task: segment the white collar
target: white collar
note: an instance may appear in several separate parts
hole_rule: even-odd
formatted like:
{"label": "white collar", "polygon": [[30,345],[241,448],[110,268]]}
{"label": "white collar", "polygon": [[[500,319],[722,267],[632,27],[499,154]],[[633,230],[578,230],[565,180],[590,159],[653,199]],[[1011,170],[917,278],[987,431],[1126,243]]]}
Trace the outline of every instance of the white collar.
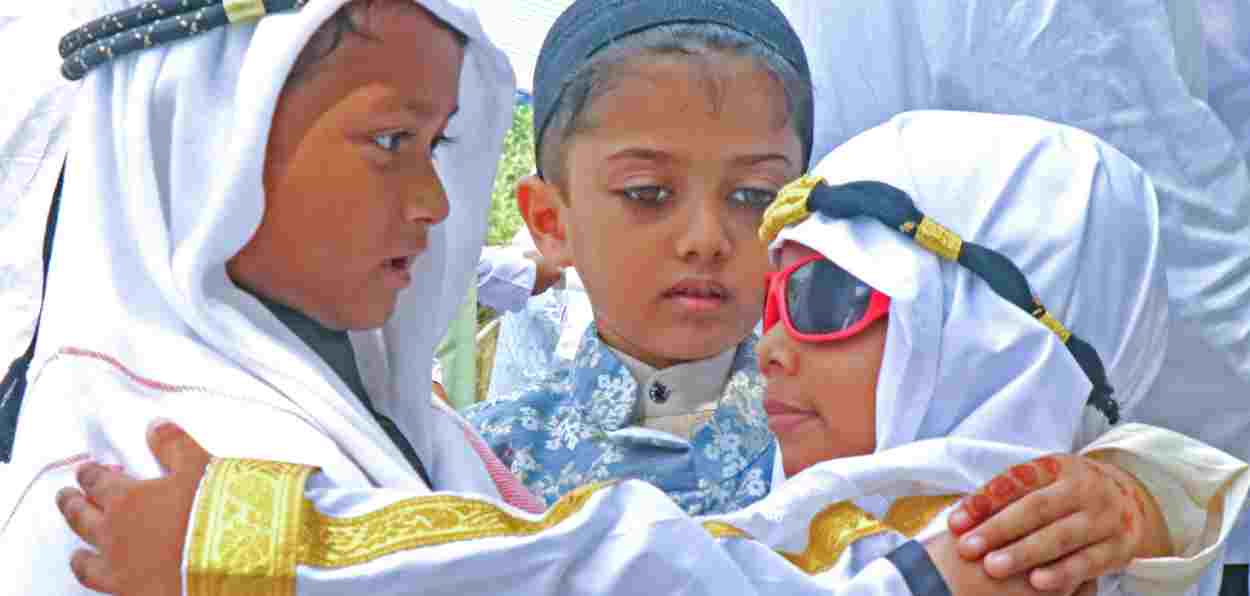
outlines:
{"label": "white collar", "polygon": [[635,418],[645,426],[688,438],[693,428],[700,420],[700,416],[709,416],[715,410],[729,376],[738,346],[736,345],[712,357],[679,364],[658,370],[615,348],[608,347],[632,374],[637,384]]}

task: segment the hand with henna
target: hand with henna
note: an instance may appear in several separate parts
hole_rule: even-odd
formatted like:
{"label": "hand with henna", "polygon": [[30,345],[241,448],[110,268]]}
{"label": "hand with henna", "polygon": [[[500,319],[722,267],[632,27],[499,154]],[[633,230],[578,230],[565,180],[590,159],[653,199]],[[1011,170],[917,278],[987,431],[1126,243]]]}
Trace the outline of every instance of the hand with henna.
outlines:
{"label": "hand with henna", "polygon": [[1133,476],[1115,466],[1084,456],[1052,455],[1013,467],[964,500],[949,519],[949,530],[958,537],[957,550],[967,560],[982,560],[986,574],[1003,579],[1027,571],[1031,585],[1041,591],[1069,591],[1104,574],[1124,569],[1133,558],[1167,556],[1172,552],[1166,523],[1152,496]]}

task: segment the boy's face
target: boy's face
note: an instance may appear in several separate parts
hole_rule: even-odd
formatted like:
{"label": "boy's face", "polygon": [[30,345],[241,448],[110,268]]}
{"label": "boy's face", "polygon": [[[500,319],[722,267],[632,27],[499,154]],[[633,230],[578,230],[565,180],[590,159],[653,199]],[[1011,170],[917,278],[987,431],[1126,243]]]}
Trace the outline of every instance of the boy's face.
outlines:
{"label": "boy's face", "polygon": [[411,282],[408,270],[413,258],[425,250],[429,228],[447,217],[449,205],[432,163],[432,151],[455,108],[463,49],[453,34],[408,0],[386,0],[361,11],[361,27],[370,39],[354,34],[344,35],[338,48],[315,66],[309,76],[287,87],[278,101],[267,148],[264,178],[266,202],[262,223],[250,241],[227,265],[235,282],[299,310],[333,329],[361,329],[381,326],[391,315],[399,291]]}
{"label": "boy's face", "polygon": [[[800,343],[789,335],[783,323],[778,323],[766,332],[757,346],[760,370],[767,380],[765,407],[769,415],[769,425],[779,441],[783,455],[786,474],[793,475],[814,464],[831,459],[872,453],[875,448],[875,401],[877,381],[883,359],[888,318],[881,318],[854,336],[824,343]],[[781,252],[781,267],[785,266],[813,253],[808,247],[788,242]]]}
{"label": "boy's face", "polygon": [[576,267],[592,299],[598,331],[607,343],[657,368],[713,356],[741,342],[750,332],[762,314],[763,276],[769,268],[766,251],[755,235],[764,209],[782,186],[802,172],[801,144],[785,113],[785,99],[779,83],[750,59],[714,56],[704,60],[660,57],[634,60],[587,109],[583,127],[566,143],[562,190],[533,178],[523,184],[518,198],[543,253]]}

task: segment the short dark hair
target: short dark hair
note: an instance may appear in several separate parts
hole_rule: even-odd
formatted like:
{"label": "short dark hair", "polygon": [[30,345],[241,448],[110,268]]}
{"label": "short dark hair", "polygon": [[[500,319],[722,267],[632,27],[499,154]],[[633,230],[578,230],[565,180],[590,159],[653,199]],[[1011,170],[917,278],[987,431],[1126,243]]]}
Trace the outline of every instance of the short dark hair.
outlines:
{"label": "short dark hair", "polygon": [[813,98],[811,84],[791,63],[771,48],[751,36],[721,24],[701,22],[659,25],[621,38],[595,53],[565,79],[563,94],[539,142],[539,153],[535,158],[544,176],[557,185],[564,179],[567,141],[581,130],[585,123],[584,116],[589,107],[619,79],[625,66],[640,58],[648,56],[684,56],[692,60],[718,54],[752,58],[779,83],[786,96],[786,118],[803,139],[803,130],[810,130]]}

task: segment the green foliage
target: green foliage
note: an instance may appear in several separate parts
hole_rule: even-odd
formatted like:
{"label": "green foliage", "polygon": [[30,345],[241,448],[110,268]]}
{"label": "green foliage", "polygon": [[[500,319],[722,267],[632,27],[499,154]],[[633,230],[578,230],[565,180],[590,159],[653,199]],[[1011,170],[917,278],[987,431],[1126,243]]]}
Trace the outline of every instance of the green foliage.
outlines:
{"label": "green foliage", "polygon": [[527,105],[519,105],[514,111],[513,123],[505,139],[504,150],[495,181],[488,218],[489,224],[487,239],[489,245],[507,244],[523,223],[516,206],[515,197],[515,185],[520,178],[534,172],[533,108]]}
{"label": "green foliage", "polygon": [[[506,245],[524,223],[516,206],[515,197],[515,186],[518,179],[534,172],[533,109],[528,105],[520,105],[515,108],[512,125],[505,139],[504,149],[495,180],[488,220],[487,245]],[[484,306],[478,305],[478,317],[479,328],[497,316],[494,311]]]}

